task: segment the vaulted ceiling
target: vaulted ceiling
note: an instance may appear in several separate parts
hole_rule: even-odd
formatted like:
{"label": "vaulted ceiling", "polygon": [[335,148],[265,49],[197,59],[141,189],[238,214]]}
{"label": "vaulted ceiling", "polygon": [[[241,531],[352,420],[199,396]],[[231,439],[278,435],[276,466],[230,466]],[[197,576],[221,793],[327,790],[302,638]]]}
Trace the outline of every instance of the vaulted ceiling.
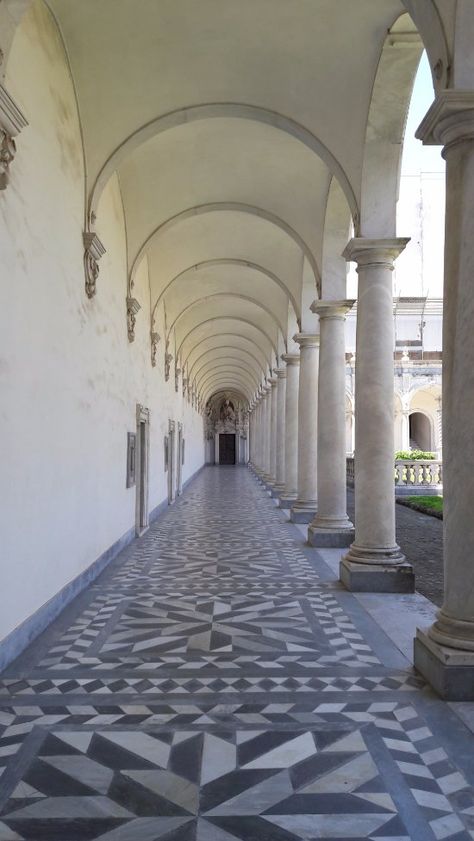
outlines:
{"label": "vaulted ceiling", "polygon": [[166,310],[166,329],[180,362],[205,399],[218,388],[239,388],[250,400],[270,368],[275,368],[297,329],[317,330],[309,305],[322,291],[326,298],[344,296],[345,268],[339,253],[353,223],[359,230],[367,171],[367,137],[374,146],[400,144],[403,132],[386,107],[373,111],[373,89],[388,35],[392,33],[387,76],[390,85],[403,80],[402,105],[406,107],[422,44],[401,0],[147,0],[46,0],[62,33],[76,89],[83,134],[87,177],[86,228],[94,228],[102,190],[112,174],[117,172],[125,213],[130,284],[144,257],[148,262],[152,314]]}

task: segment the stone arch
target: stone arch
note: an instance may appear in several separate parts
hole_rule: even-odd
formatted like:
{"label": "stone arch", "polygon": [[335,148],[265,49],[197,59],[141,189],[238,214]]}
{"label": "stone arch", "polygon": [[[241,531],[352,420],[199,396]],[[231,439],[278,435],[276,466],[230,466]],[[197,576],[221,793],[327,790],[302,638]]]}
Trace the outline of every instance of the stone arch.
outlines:
{"label": "stone arch", "polygon": [[330,171],[340,181],[355,221],[359,219],[359,208],[353,188],[342,166],[325,144],[305,127],[280,113],[253,105],[233,102],[204,103],[177,109],[157,117],[136,130],[120,143],[104,163],[95,180],[90,193],[88,208],[88,216],[90,223],[96,213],[100,195],[113,172],[117,170],[121,162],[137,148],[148,140],[167,130],[197,121],[221,118],[233,118],[259,122],[273,127],[277,130],[285,132],[300,142],[321,159]]}
{"label": "stone arch", "polygon": [[271,346],[276,356],[278,356],[278,351],[277,347],[270,336],[261,328],[248,319],[243,318],[231,315],[225,315],[207,319],[206,319],[193,327],[182,340],[177,350],[177,356],[179,356],[181,352],[184,343],[194,331],[206,324],[222,320],[230,320],[247,324],[256,329],[264,336]]}
{"label": "stone arch", "polygon": [[161,301],[174,282],[183,278],[188,274],[209,266],[228,265],[244,266],[252,269],[264,275],[276,284],[285,294],[291,302],[294,307],[296,312],[300,312],[294,297],[282,280],[277,275],[261,266],[250,261],[233,258],[219,258],[217,259],[207,260],[189,267],[182,272],[170,281],[160,294],[156,302],[153,307],[151,315],[152,323],[158,307]]}
{"label": "stone arch", "polygon": [[423,43],[410,16],[405,13],[397,19],[387,35],[382,50],[373,87],[365,140],[360,203],[361,211],[359,235],[369,238],[391,238],[396,236],[396,205],[398,194],[401,159],[406,119],[416,73],[423,50]]}
{"label": "stone arch", "polygon": [[430,451],[434,450],[434,427],[433,420],[426,412],[418,410],[413,410],[409,412],[410,446],[415,449]]}
{"label": "stone arch", "polygon": [[208,372],[226,368],[230,369],[235,367],[253,374],[259,383],[262,375],[262,371],[258,366],[257,370],[254,365],[236,356],[224,356],[217,359],[212,359],[203,364],[199,369],[189,375],[196,383],[202,379]]}
{"label": "stone arch", "polygon": [[255,306],[268,314],[283,335],[285,335],[285,329],[283,325],[269,308],[255,299],[248,296],[237,293],[225,292],[220,292],[210,295],[204,296],[191,303],[184,308],[173,321],[168,328],[167,339],[169,339],[172,331],[176,326],[181,317],[195,307],[207,301],[217,298],[233,298],[243,300],[249,302]]}
{"label": "stone arch", "polygon": [[196,379],[194,381],[198,388],[204,388],[210,381],[214,381],[221,376],[221,372],[223,377],[240,376],[255,388],[257,388],[259,383],[259,378],[254,374],[252,375],[249,370],[244,368],[245,367],[234,365],[236,366],[231,366],[217,367],[205,373],[200,381]]}
{"label": "stone arch", "polygon": [[342,300],[346,297],[347,278],[348,264],[342,255],[349,239],[352,225],[352,219],[349,206],[337,180],[332,177],[329,188],[326,209],[323,238],[322,281],[321,297],[325,299],[329,297]]}
{"label": "stone arch", "polygon": [[[189,370],[189,376],[192,376],[195,366],[202,362],[204,356],[215,353],[215,351],[220,351],[224,350],[226,351],[237,352],[252,360],[258,367],[264,376],[265,368],[260,360],[252,353],[243,348],[238,348],[232,345],[219,345],[215,348],[211,348],[199,356],[193,363]],[[201,368],[197,369],[201,371]]]}
{"label": "stone arch", "polygon": [[448,39],[443,19],[439,9],[434,0],[401,0],[404,6],[417,27],[428,55],[434,87],[436,91],[450,87],[451,79],[451,60]]}
{"label": "stone arch", "polygon": [[222,390],[229,390],[235,387],[240,388],[250,402],[254,393],[248,382],[234,374],[232,377],[224,377],[214,380],[207,386],[203,387],[200,393],[200,396],[205,403],[209,396],[219,388]]}
{"label": "stone arch", "polygon": [[[205,337],[196,343],[183,361],[183,364],[187,364],[191,355],[205,342],[226,338],[237,338],[241,341],[247,342],[250,346],[261,354],[265,364],[262,365],[262,360],[259,361],[263,371],[271,364],[271,356],[268,358],[261,347],[248,337],[237,333],[215,333],[214,335]],[[209,353],[217,348],[208,348]],[[235,348],[237,345],[229,345],[230,348]],[[196,364],[194,360],[193,365]]]}
{"label": "stone arch", "polygon": [[279,228],[290,237],[301,250],[307,259],[314,273],[316,285],[320,288],[321,280],[321,274],[313,253],[303,238],[285,221],[271,212],[255,206],[237,202],[214,202],[185,209],[157,227],[144,242],[136,255],[133,259],[129,275],[129,286],[132,287],[135,274],[139,264],[155,239],[168,231],[172,227],[193,216],[216,212],[223,212],[228,211],[246,213],[263,219]]}

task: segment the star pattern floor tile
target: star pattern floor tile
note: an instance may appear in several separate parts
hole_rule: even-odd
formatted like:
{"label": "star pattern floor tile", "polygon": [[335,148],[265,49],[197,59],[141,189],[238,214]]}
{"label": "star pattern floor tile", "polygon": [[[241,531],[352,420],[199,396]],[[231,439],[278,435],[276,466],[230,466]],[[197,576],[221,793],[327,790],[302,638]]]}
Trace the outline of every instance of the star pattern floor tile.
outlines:
{"label": "star pattern floor tile", "polygon": [[130,546],[106,571],[0,679],[0,841],[288,841],[371,839],[379,841],[467,841],[474,838],[474,769],[466,745],[472,737],[448,708],[434,697],[350,594],[343,591],[315,550],[305,550],[296,532],[249,471],[237,468],[208,468],[197,477],[185,494],[141,539]]}

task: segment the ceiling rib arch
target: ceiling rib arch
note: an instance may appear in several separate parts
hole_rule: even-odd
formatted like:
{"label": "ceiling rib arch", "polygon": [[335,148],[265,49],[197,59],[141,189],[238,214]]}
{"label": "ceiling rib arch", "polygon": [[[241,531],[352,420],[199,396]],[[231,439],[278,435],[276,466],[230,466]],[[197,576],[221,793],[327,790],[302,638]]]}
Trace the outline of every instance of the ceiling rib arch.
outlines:
{"label": "ceiling rib arch", "polygon": [[219,369],[229,371],[235,368],[249,373],[255,376],[258,383],[262,377],[261,370],[255,371],[255,368],[247,366],[240,360],[237,358],[227,357],[221,360],[213,360],[201,368],[192,378],[194,382],[201,382],[202,379],[210,373]]}
{"label": "ceiling rib arch", "polygon": [[234,321],[246,324],[254,328],[262,334],[271,346],[274,352],[276,357],[278,357],[278,349],[271,337],[260,327],[248,319],[226,314],[228,315],[216,316],[209,319],[205,319],[191,329],[181,341],[177,351],[177,355],[180,355],[184,342],[198,329],[204,325],[223,320],[230,321]]}
{"label": "ceiling rib arch", "polygon": [[202,354],[193,363],[193,364],[189,370],[189,375],[191,378],[195,366],[208,354],[223,350],[246,355],[247,356],[254,361],[263,375],[265,372],[265,368],[255,355],[243,348],[233,345],[220,345],[215,348],[212,348]]}
{"label": "ceiling rib arch", "polygon": [[133,287],[134,278],[139,264],[156,238],[164,234],[174,226],[194,216],[217,212],[239,212],[251,215],[265,220],[279,228],[290,237],[301,250],[307,259],[313,271],[317,288],[320,288],[321,280],[321,275],[319,267],[312,251],[303,238],[290,225],[277,215],[260,207],[239,202],[213,202],[192,207],[182,211],[158,226],[146,239],[133,259],[129,275],[129,286]]}
{"label": "ceiling rib arch", "polygon": [[285,294],[291,302],[295,311],[298,321],[301,322],[301,312],[294,296],[289,290],[285,283],[275,274],[269,270],[251,261],[234,258],[215,258],[213,259],[200,262],[189,267],[172,279],[163,290],[160,294],[153,308],[151,316],[152,324],[158,307],[165,294],[175,282],[183,278],[188,274],[209,266],[232,265],[240,266],[252,269],[264,275],[274,282]]}
{"label": "ceiling rib arch", "polygon": [[168,328],[167,338],[168,340],[173,330],[181,318],[193,308],[200,305],[204,302],[220,298],[227,298],[243,300],[249,302],[258,308],[266,312],[275,323],[286,340],[286,331],[284,326],[272,312],[259,301],[249,296],[238,293],[233,293],[225,291],[203,296],[185,307],[174,320]]}
{"label": "ceiling rib arch", "polygon": [[202,390],[199,395],[204,402],[206,402],[211,394],[220,389],[225,390],[229,390],[236,387],[243,390],[249,402],[255,392],[255,389],[249,386],[247,382],[234,375],[233,377],[223,377],[215,380]]}
{"label": "ceiling rib arch", "polygon": [[331,174],[338,179],[345,194],[353,217],[354,227],[358,230],[359,218],[359,208],[355,193],[349,179],[340,163],[326,145],[315,135],[301,124],[282,114],[268,109],[243,103],[229,102],[217,102],[200,104],[177,109],[162,115],[140,127],[127,137],[112,153],[103,165],[92,188],[89,201],[88,217],[91,224],[97,213],[98,202],[105,186],[111,176],[115,172],[126,157],[148,140],[167,130],[197,121],[219,118],[233,118],[263,123],[288,134],[300,142],[324,162]]}
{"label": "ceiling rib arch", "polygon": [[238,366],[231,368],[226,366],[219,372],[216,368],[214,372],[210,372],[203,377],[198,383],[196,379],[195,381],[197,387],[205,387],[210,380],[214,380],[218,377],[222,376],[226,377],[235,376],[242,376],[253,388],[257,388],[260,380],[255,376],[253,378],[247,370]]}
{"label": "ceiling rib arch", "polygon": [[[265,361],[265,365],[264,368],[271,365],[271,357],[267,357],[265,353],[261,347],[251,339],[239,333],[233,333],[226,332],[222,333],[215,333],[214,335],[206,337],[197,342],[183,361],[183,364],[188,363],[191,356],[203,343],[224,338],[237,338],[241,341],[247,342],[251,347],[256,349],[261,353]],[[209,352],[215,349],[213,348],[208,348]],[[232,345],[229,347],[237,347],[236,345]],[[193,365],[195,364],[196,360],[194,360]],[[202,355],[208,351],[204,351]]]}

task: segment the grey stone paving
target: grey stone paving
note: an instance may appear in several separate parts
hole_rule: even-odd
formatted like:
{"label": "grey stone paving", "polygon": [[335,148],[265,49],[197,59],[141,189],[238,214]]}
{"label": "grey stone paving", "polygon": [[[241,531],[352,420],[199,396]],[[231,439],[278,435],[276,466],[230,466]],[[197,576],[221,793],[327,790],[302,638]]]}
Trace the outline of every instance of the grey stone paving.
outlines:
{"label": "grey stone paving", "polygon": [[[413,566],[415,572],[416,590],[440,607],[443,601],[444,583],[443,560],[443,524],[441,520],[415,511],[404,506],[396,505],[395,509],[396,513],[397,540],[408,560]],[[354,518],[354,491],[348,490],[348,510],[350,518]]]}
{"label": "grey stone paving", "polygon": [[135,542],[0,679],[0,841],[242,841],[295,841],[369,839],[400,841],[463,840],[474,838],[474,738],[453,711],[426,688],[400,652],[350,593],[344,591],[317,551],[302,548],[301,537],[246,468],[206,468],[173,507],[140,540]]}

